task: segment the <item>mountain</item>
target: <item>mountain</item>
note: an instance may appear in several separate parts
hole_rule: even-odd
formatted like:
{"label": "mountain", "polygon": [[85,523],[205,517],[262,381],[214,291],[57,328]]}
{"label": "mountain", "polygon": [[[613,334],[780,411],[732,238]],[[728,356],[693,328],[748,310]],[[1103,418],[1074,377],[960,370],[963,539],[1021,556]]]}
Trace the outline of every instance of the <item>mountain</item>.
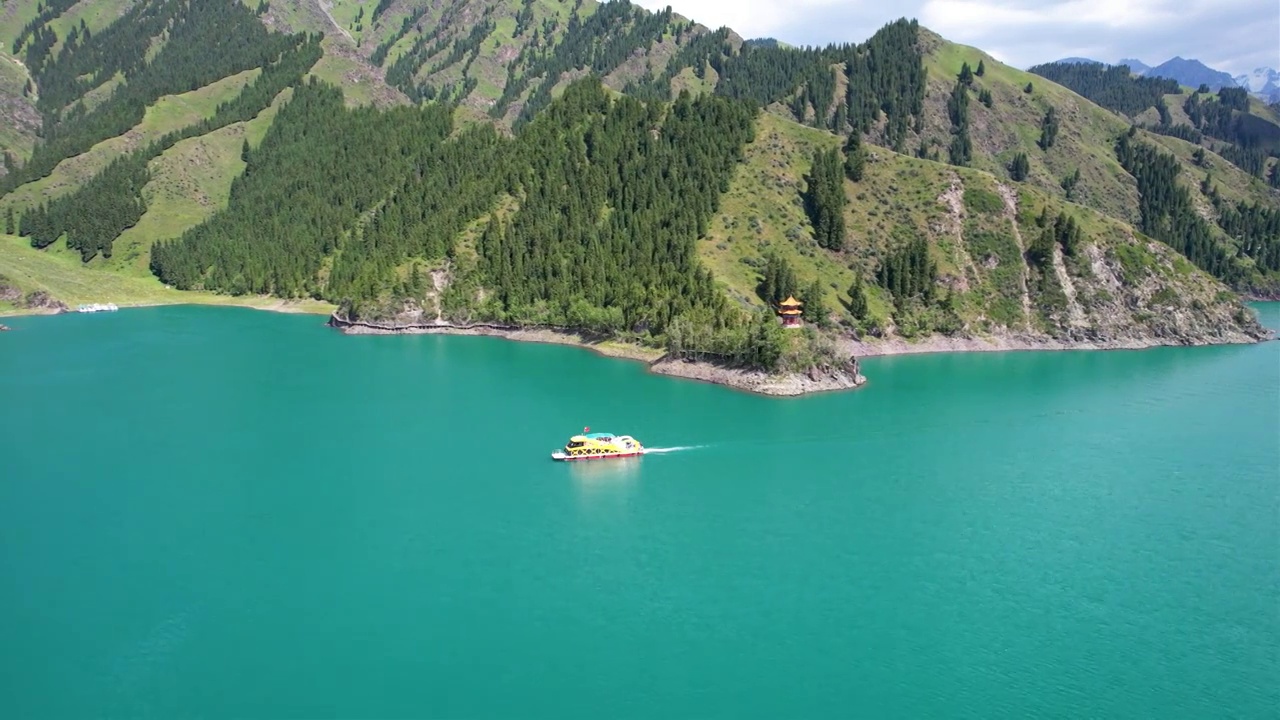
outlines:
{"label": "mountain", "polygon": [[[1224,87],[1214,93],[1193,92],[1184,94],[1178,82],[1149,73],[1139,77],[1125,72],[1121,66],[1106,66],[1052,63],[1030,68],[1031,72],[1068,87],[1150,132],[1200,145],[1190,170],[1211,169],[1214,163],[1202,154],[1214,151],[1230,165],[1275,187],[1280,178],[1273,177],[1274,159],[1280,152],[1280,119],[1274,110],[1250,98],[1244,88]],[[1260,189],[1252,201],[1264,202],[1268,191]]]}
{"label": "mountain", "polygon": [[1118,60],[1117,65],[1127,65],[1133,73],[1137,75],[1142,75],[1147,74],[1150,70],[1152,68],[1138,59],[1130,58]]}
{"label": "mountain", "polygon": [[1248,74],[1236,76],[1233,80],[1237,86],[1244,87],[1252,94],[1269,103],[1280,102],[1280,72],[1269,68],[1258,68]]}
{"label": "mountain", "polygon": [[744,44],[754,47],[783,48],[791,48],[792,46],[775,38],[770,37],[768,38],[755,38],[746,40]]}
{"label": "mountain", "polygon": [[1087,58],[1073,56],[1061,59],[1055,62],[1066,64],[1104,64],[1099,61]]}
{"label": "mountain", "polygon": [[[1213,92],[1225,87],[1244,87],[1251,93],[1267,102],[1275,102],[1280,99],[1280,74],[1268,68],[1259,68],[1247,75],[1231,76],[1227,73],[1208,67],[1199,61],[1176,57],[1154,67],[1149,66],[1137,59],[1129,58],[1119,60],[1115,65],[1127,65],[1135,75],[1173,79],[1183,86],[1197,88],[1204,84]],[[1067,58],[1056,62],[1062,64],[1093,63],[1097,61],[1080,58]]]}
{"label": "mountain", "polygon": [[[7,160],[0,195],[8,239],[0,245],[0,302],[77,301],[157,302],[164,298],[304,300],[337,309],[344,322],[443,323],[572,329],[661,349],[673,356],[762,368],[833,366],[841,348],[873,353],[882,339],[950,344],[957,339],[1017,347],[1132,346],[1251,340],[1262,332],[1240,299],[1280,294],[1280,212],[1269,113],[1230,93],[1182,95],[1175,82],[1110,75],[1104,66],[1062,65],[1023,72],[902,18],[861,41],[816,48],[745,42],[735,32],[624,2],[533,0],[204,0],[10,0],[3,9],[0,111],[31,121],[0,137]],[[781,334],[771,308],[794,293],[819,331]]]}
{"label": "mountain", "polygon": [[1149,77],[1160,77],[1176,80],[1180,85],[1196,89],[1202,85],[1207,85],[1209,89],[1215,91],[1225,87],[1235,87],[1236,83],[1230,74],[1210,68],[1198,60],[1175,57],[1149,69],[1143,75]]}

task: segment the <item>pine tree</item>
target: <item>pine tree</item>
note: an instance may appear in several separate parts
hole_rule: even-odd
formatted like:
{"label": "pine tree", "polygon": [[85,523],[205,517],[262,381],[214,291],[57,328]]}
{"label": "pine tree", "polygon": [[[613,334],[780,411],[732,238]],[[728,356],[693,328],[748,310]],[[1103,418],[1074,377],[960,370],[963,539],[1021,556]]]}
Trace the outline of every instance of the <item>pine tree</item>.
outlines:
{"label": "pine tree", "polygon": [[977,76],[981,77],[985,75],[985,66],[984,61],[980,59],[977,69],[975,73]]}
{"label": "pine tree", "polygon": [[936,262],[929,258],[927,241],[922,237],[918,237],[883,259],[877,275],[877,282],[892,294],[895,301],[900,307],[911,298],[920,297],[927,303],[932,301],[937,278]]}
{"label": "pine tree", "polygon": [[1039,235],[1033,238],[1027,250],[1027,260],[1033,266],[1043,271],[1052,263],[1053,244],[1055,240],[1054,228],[1046,227]]}
{"label": "pine tree", "polygon": [[866,156],[859,131],[855,128],[850,134],[845,146],[845,159],[844,168],[846,177],[852,181],[857,182],[863,179],[866,160]]}
{"label": "pine tree", "polygon": [[1280,160],[1272,165],[1268,177],[1269,185],[1274,188],[1280,188]]}
{"label": "pine tree", "polygon": [[967,86],[971,85],[973,81],[973,73],[968,63],[964,62],[958,77],[959,82]]}
{"label": "pine tree", "polygon": [[1195,164],[1201,167],[1205,167],[1206,163],[1206,154],[1203,147],[1199,147],[1193,154],[1193,160]]}
{"label": "pine tree", "polygon": [[865,320],[868,315],[868,304],[860,275],[856,276],[854,281],[848,291],[850,298],[848,308],[851,315],[860,322]]}
{"label": "pine tree", "polygon": [[1065,193],[1068,200],[1072,199],[1074,190],[1076,187],[1080,179],[1080,169],[1077,167],[1072,174],[1063,178],[1061,185]]}
{"label": "pine tree", "polygon": [[776,306],[789,296],[793,296],[799,293],[797,282],[794,272],[789,263],[784,259],[772,253],[766,259],[766,264],[761,282],[758,288],[758,293],[762,300],[772,306]]}
{"label": "pine tree", "polygon": [[411,292],[414,296],[421,296],[423,289],[423,282],[420,270],[420,263],[416,261],[413,264],[409,281],[409,285]]}
{"label": "pine tree", "polygon": [[1055,222],[1054,229],[1054,240],[1061,245],[1065,255],[1072,256],[1077,252],[1081,237],[1081,232],[1073,217],[1060,212]]}
{"label": "pine tree", "polygon": [[1046,151],[1054,145],[1059,127],[1059,122],[1057,118],[1055,108],[1051,105],[1042,120],[1041,127],[1041,137],[1038,143],[1041,148]]}
{"label": "pine tree", "polygon": [[1033,86],[1032,82],[1028,82],[1024,88],[1024,93],[1029,94],[1033,92]]}
{"label": "pine tree", "polygon": [[16,233],[16,225],[14,212],[12,206],[6,210],[6,217],[5,230],[6,234],[13,235]]}
{"label": "pine tree", "polygon": [[948,109],[952,127],[953,137],[949,152],[949,163],[959,166],[967,165],[972,155],[972,146],[969,133],[968,110],[968,95],[962,82],[958,80],[948,101]]}
{"label": "pine tree", "polygon": [[1010,164],[1009,169],[1011,178],[1016,181],[1021,181],[1025,180],[1029,172],[1029,161],[1025,152],[1018,152],[1015,156]]}
{"label": "pine tree", "polygon": [[801,299],[804,304],[804,316],[821,327],[826,327],[830,325],[829,311],[823,299],[823,290],[819,280],[814,280],[803,292]]}
{"label": "pine tree", "polygon": [[818,246],[837,251],[843,250],[845,233],[844,214],[845,199],[839,149],[833,148],[828,151],[816,151],[810,173],[806,179],[805,205],[811,220]]}
{"label": "pine tree", "polygon": [[991,92],[988,89],[984,88],[979,91],[979,101],[988,108],[992,108],[994,100]]}

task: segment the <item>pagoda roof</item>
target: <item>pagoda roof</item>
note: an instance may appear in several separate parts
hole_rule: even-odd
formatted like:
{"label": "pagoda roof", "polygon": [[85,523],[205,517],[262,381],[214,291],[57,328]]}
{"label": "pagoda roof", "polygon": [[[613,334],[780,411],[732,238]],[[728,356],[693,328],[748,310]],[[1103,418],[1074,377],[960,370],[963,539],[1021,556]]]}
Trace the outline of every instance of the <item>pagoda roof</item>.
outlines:
{"label": "pagoda roof", "polygon": [[788,298],[780,303],[780,305],[785,307],[788,306],[796,307],[801,305],[802,303],[794,298],[794,296],[788,296]]}

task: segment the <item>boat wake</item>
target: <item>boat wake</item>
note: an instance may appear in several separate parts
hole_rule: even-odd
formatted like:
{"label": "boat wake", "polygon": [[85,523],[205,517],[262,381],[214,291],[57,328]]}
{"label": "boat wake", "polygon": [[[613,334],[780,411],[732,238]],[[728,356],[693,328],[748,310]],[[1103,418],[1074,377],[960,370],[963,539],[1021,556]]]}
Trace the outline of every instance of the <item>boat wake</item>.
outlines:
{"label": "boat wake", "polygon": [[676,446],[674,447],[650,448],[645,448],[643,455],[644,454],[663,454],[696,449],[704,446]]}

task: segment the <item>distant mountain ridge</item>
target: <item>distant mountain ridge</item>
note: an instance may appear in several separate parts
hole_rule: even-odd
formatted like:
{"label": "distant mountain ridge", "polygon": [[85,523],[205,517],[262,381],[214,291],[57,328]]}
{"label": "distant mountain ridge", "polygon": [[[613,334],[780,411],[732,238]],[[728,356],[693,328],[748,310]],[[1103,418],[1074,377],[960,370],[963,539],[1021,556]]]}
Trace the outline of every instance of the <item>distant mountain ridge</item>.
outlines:
{"label": "distant mountain ridge", "polygon": [[1058,63],[1071,64],[1107,64],[1094,59],[1075,56],[1064,58],[1057,61]]}
{"label": "distant mountain ridge", "polygon": [[1202,84],[1206,84],[1215,91],[1223,87],[1235,87],[1238,83],[1230,74],[1210,68],[1197,59],[1187,59],[1177,56],[1156,66],[1150,66],[1135,58],[1124,58],[1114,63],[1110,63],[1088,58],[1074,56],[1055,61],[1064,64],[1098,64],[1110,66],[1128,66],[1135,75],[1172,79],[1185,86],[1195,88]]}
{"label": "distant mountain ridge", "polygon": [[1200,61],[1195,59],[1187,59],[1177,56],[1159,65],[1150,68],[1143,75],[1161,77],[1177,80],[1182,85],[1193,88],[1197,88],[1201,85],[1208,85],[1211,90],[1216,91],[1224,87],[1234,87],[1236,83],[1230,74],[1210,68]]}
{"label": "distant mountain ridge", "polygon": [[1176,56],[1156,66],[1151,66],[1135,58],[1122,58],[1113,64],[1085,57],[1071,56],[1055,61],[1062,64],[1098,64],[1112,66],[1128,66],[1134,75],[1172,79],[1184,86],[1196,88],[1203,84],[1213,91],[1226,87],[1243,87],[1255,96],[1269,103],[1280,102],[1280,72],[1266,67],[1257,68],[1250,73],[1233,76],[1226,72],[1209,67],[1199,60]]}
{"label": "distant mountain ridge", "polygon": [[1144,74],[1152,68],[1143,62],[1135,58],[1124,58],[1119,61],[1119,65],[1127,65],[1136,74]]}
{"label": "distant mountain ridge", "polygon": [[1170,78],[1184,86],[1195,88],[1204,85],[1216,92],[1225,87],[1242,87],[1255,97],[1266,102],[1280,102],[1280,72],[1270,68],[1254,68],[1253,72],[1236,76],[1211,67],[1195,59],[1187,59],[1176,56],[1157,65],[1149,65],[1136,58],[1122,58],[1114,63],[1104,63],[1100,60],[1073,55],[1056,61],[1061,64],[1082,65],[1094,64],[1111,66],[1129,65],[1129,70],[1136,76]]}
{"label": "distant mountain ridge", "polygon": [[744,44],[754,47],[779,48],[790,48],[795,47],[788,43],[784,42],[772,37],[754,38],[746,40]]}
{"label": "distant mountain ridge", "polygon": [[1077,56],[1070,56],[1053,62],[1057,64],[1092,65],[1100,65],[1108,67],[1128,66],[1133,74],[1138,75],[1142,75],[1146,74],[1150,67],[1138,59],[1128,58],[1122,59],[1115,63],[1108,63],[1096,59]]}
{"label": "distant mountain ridge", "polygon": [[1260,67],[1247,74],[1238,75],[1233,79],[1237,86],[1244,87],[1251,93],[1270,103],[1280,102],[1280,72],[1270,68]]}

